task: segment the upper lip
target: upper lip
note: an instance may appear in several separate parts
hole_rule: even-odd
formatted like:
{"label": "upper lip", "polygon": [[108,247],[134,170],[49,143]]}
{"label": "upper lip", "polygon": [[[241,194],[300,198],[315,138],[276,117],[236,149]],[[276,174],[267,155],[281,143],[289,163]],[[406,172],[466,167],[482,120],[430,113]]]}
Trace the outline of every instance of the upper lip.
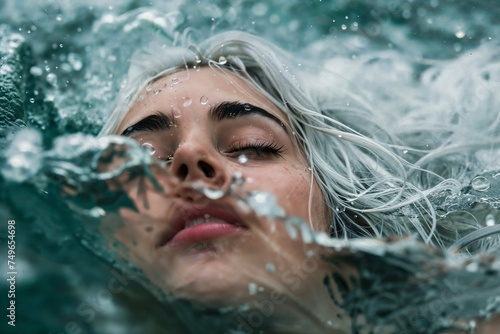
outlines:
{"label": "upper lip", "polygon": [[159,238],[157,243],[157,247],[165,246],[177,233],[184,229],[188,222],[198,218],[209,216],[215,218],[223,220],[227,223],[244,226],[232,208],[228,206],[212,203],[201,205],[183,205],[176,208],[174,213],[169,221],[168,225],[164,231],[160,233]]}

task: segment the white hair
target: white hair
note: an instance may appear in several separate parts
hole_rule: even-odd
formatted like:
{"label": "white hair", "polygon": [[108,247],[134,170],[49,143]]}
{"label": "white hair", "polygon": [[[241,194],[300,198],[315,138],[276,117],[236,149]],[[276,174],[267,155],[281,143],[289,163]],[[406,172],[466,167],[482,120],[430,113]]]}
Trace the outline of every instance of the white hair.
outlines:
{"label": "white hair", "polygon": [[[166,75],[192,67],[215,66],[228,70],[241,77],[272,102],[286,114],[291,124],[292,130],[308,160],[309,166],[323,193],[326,203],[332,211],[331,233],[333,237],[346,238],[359,236],[380,237],[411,234],[419,236],[425,242],[442,247],[448,247],[466,232],[470,232],[470,225],[461,232],[461,224],[450,227],[452,223],[443,221],[437,227],[437,215],[428,197],[443,191],[458,192],[464,184],[447,159],[454,153],[468,154],[478,147],[498,147],[500,143],[497,137],[487,140],[483,137],[464,145],[454,145],[452,134],[442,134],[434,148],[424,150],[418,147],[419,137],[436,132],[436,127],[423,122],[414,122],[415,129],[405,131],[378,124],[371,108],[365,105],[350,106],[334,100],[336,90],[342,89],[325,84],[322,89],[314,89],[310,79],[285,52],[266,40],[243,32],[231,31],[213,36],[196,46],[173,47],[152,49],[135,58],[130,69],[126,83],[118,98],[116,107],[99,135],[113,134],[142,90],[153,81]],[[349,100],[357,99],[355,95],[351,95]]]}

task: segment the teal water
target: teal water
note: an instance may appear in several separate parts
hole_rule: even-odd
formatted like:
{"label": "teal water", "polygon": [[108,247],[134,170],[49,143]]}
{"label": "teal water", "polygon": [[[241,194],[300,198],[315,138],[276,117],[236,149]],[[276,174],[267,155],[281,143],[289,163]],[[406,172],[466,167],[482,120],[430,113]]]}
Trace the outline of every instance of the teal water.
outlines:
{"label": "teal water", "polygon": [[[7,0],[0,3],[0,100],[1,174],[0,217],[3,223],[15,218],[17,244],[16,327],[8,326],[2,313],[1,333],[200,333],[199,327],[186,328],[179,319],[190,319],[184,305],[166,305],[141,278],[141,273],[131,265],[117,260],[97,231],[100,210],[111,210],[128,202],[118,194],[108,194],[94,175],[98,167],[88,162],[101,155],[104,144],[87,136],[96,135],[110,110],[126,73],[132,53],[153,43],[172,45],[185,33],[195,42],[221,30],[240,29],[262,35],[296,54],[301,62],[314,64],[316,69],[329,68],[358,92],[376,109],[385,110],[380,116],[383,121],[400,115],[400,128],[410,127],[417,120],[410,111],[416,110],[438,124],[455,118],[470,124],[471,133],[491,127],[500,103],[497,93],[500,80],[498,5],[493,1],[259,1],[214,2],[202,1],[19,1]],[[446,269],[457,293],[446,316],[467,318],[498,310],[498,303],[487,298],[500,295],[498,285],[498,258],[478,263],[481,269],[472,276],[451,268],[463,268],[462,262],[446,262],[445,257],[414,244],[375,244],[368,250],[355,243],[349,246],[336,244],[346,249],[346,257],[363,255],[360,266],[382,275],[373,263],[393,268],[402,256],[402,249],[410,249],[412,272],[423,272],[431,263]],[[457,194],[443,194],[433,199],[433,203],[444,218],[470,211],[482,224],[495,225],[500,219],[500,156],[497,151],[483,151],[470,158],[462,177],[462,190]],[[402,302],[411,300],[420,306],[404,311],[397,320],[415,313],[430,321],[426,324],[398,323],[409,332],[429,332],[444,321],[425,306],[433,298],[415,301],[418,292],[444,289],[436,281],[402,298]],[[146,166],[152,162],[137,149],[137,155],[125,159],[133,166]],[[62,184],[73,186],[79,196],[63,200],[60,195]],[[481,280],[485,285],[474,294],[464,294],[462,287]],[[2,224],[2,258],[7,252],[7,226]],[[5,296],[8,287],[2,279],[2,311],[7,308]],[[430,138],[414,136],[422,146],[433,144]],[[351,306],[354,310],[368,301],[355,300]],[[109,282],[117,282],[116,293],[110,294]],[[34,130],[12,136],[26,126]],[[1,259],[2,275],[7,272],[6,261]],[[368,316],[375,320],[379,313],[374,308]],[[368,295],[371,290],[368,283],[362,290]],[[382,249],[388,257],[377,256]],[[374,298],[381,306],[385,301]]]}

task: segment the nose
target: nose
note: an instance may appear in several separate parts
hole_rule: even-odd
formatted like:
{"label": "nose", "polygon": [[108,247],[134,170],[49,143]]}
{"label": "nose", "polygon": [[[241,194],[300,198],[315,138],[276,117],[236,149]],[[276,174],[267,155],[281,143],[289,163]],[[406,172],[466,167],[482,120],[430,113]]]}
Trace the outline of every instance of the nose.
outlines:
{"label": "nose", "polygon": [[174,154],[171,169],[175,176],[182,182],[190,182],[201,181],[209,186],[222,187],[228,179],[225,170],[224,166],[215,148],[209,144],[207,140],[202,138],[197,138],[184,141],[177,149]]}

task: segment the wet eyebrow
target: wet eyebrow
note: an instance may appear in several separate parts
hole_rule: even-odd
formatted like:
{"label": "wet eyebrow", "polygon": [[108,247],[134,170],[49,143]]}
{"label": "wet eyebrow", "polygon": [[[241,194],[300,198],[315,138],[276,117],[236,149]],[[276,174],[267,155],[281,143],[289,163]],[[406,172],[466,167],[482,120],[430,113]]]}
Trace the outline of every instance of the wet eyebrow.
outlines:
{"label": "wet eyebrow", "polygon": [[157,113],[149,116],[139,121],[133,125],[127,128],[123,131],[121,135],[126,136],[131,136],[134,132],[153,131],[162,131],[169,130],[173,126],[173,122],[170,117],[163,113],[157,111]]}
{"label": "wet eyebrow", "polygon": [[211,107],[208,114],[209,118],[213,121],[219,122],[226,119],[235,119],[235,118],[253,115],[257,115],[265,117],[273,121],[282,127],[287,134],[288,132],[282,121],[262,108],[256,106],[248,103],[232,102],[226,101]]}

